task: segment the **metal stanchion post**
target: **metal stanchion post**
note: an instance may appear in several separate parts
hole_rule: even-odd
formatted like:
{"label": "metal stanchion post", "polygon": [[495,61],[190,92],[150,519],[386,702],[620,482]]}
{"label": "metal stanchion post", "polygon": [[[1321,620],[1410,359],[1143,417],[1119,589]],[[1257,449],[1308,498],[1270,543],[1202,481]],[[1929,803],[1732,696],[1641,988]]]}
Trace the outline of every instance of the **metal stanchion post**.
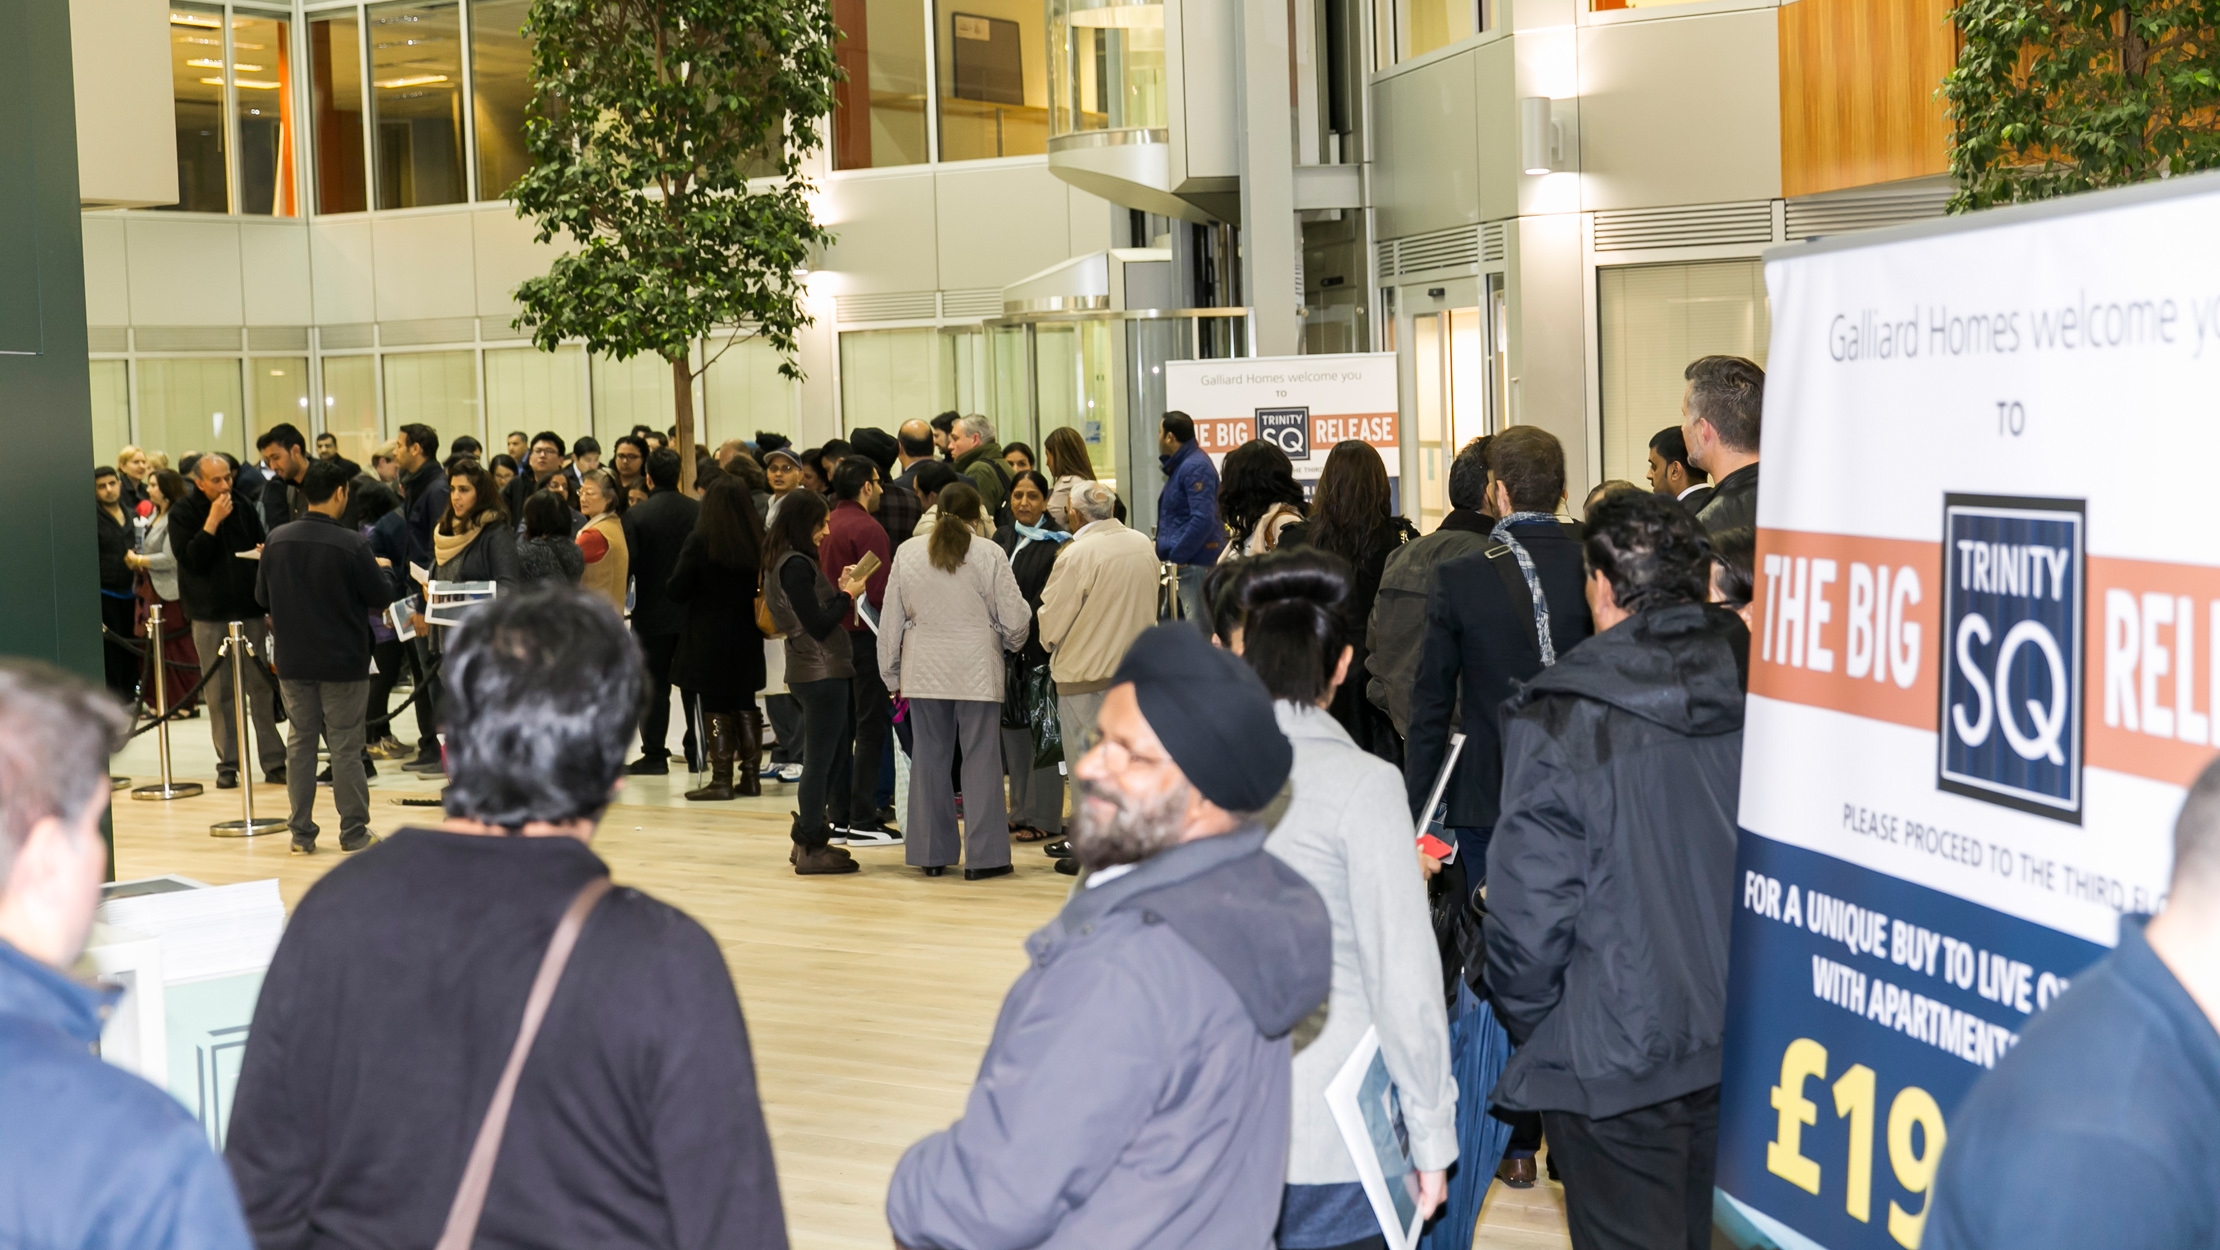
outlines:
{"label": "metal stanchion post", "polygon": [[162,651],[163,608],[157,603],[151,606],[147,632],[147,644],[154,661],[154,695],[158,722],[156,730],[161,783],[135,788],[130,795],[135,800],[166,800],[194,796],[203,792],[203,786],[196,782],[172,782],[166,686],[166,659]]}
{"label": "metal stanchion post", "polygon": [[211,826],[211,835],[219,837],[251,837],[273,832],[285,827],[287,821],[275,818],[258,819],[254,816],[252,771],[254,760],[250,753],[248,696],[244,687],[244,668],[251,646],[244,637],[240,622],[230,622],[223,648],[231,662],[231,678],[242,809],[240,820],[217,822]]}

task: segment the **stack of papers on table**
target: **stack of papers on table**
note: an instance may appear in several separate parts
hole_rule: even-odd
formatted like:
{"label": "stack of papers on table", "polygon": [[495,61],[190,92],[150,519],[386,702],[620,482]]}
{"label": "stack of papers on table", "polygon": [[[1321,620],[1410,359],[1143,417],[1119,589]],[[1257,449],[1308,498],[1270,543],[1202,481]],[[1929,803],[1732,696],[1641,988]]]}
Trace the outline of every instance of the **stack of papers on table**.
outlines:
{"label": "stack of papers on table", "polygon": [[96,918],[100,923],[161,940],[164,980],[169,983],[261,971],[268,966],[284,928],[285,912],[275,878],[229,885],[179,889],[109,898],[100,905]]}

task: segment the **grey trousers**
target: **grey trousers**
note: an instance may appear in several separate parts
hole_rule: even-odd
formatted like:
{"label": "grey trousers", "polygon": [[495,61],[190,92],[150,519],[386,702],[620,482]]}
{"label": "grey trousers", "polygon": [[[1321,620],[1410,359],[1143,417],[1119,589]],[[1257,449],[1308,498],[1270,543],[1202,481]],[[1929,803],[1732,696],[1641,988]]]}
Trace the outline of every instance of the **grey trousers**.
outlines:
{"label": "grey trousers", "polygon": [[[253,732],[254,747],[262,770],[266,775],[285,765],[288,751],[275,723],[273,692],[263,666],[270,661],[268,629],[261,618],[241,622],[242,633],[253,648],[243,674]],[[239,770],[232,684],[228,657],[222,658],[227,671],[209,680],[202,693],[211,711],[210,726],[220,773]],[[203,674],[219,664],[218,650],[227,636],[228,622],[195,621],[191,626]]]}
{"label": "grey trousers", "polygon": [[1061,776],[1055,764],[1038,770],[1031,767],[1034,751],[1032,729],[1001,727],[1004,768],[1008,778],[1009,808],[1013,820],[1055,834],[1062,831],[1064,790]]}
{"label": "grey trousers", "polygon": [[[973,870],[1005,866],[1012,862],[1003,787],[999,736],[1000,702],[912,698],[908,704],[914,749],[905,838],[905,860],[910,866],[933,867],[956,864],[960,848],[965,868]],[[962,783],[966,814],[960,840],[950,773],[959,743],[962,751]]]}
{"label": "grey trousers", "polygon": [[343,842],[367,833],[369,800],[363,762],[368,679],[341,682],[283,680],[281,684],[288,712],[287,789],[290,807],[289,831],[296,840],[312,841],[320,831],[313,818],[318,737],[326,741],[333,775],[333,796],[340,819]]}
{"label": "grey trousers", "polygon": [[1077,789],[1076,764],[1087,748],[1089,737],[1095,727],[1106,693],[1098,692],[1071,694],[1059,692],[1058,705],[1065,759],[1065,773],[1070,799],[1070,810],[1075,820],[1079,810],[1080,796]]}

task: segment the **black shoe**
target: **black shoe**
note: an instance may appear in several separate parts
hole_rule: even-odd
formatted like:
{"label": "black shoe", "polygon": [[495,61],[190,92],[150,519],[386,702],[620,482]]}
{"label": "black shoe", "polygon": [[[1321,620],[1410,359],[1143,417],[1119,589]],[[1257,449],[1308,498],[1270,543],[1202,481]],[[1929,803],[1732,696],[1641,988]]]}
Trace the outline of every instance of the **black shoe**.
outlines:
{"label": "black shoe", "polygon": [[1072,854],[1069,838],[1062,838],[1045,844],[1042,848],[1044,853],[1054,858],[1066,858]]}
{"label": "black shoe", "polygon": [[668,756],[644,756],[626,767],[624,771],[626,775],[637,776],[665,776],[669,774]]}
{"label": "black shoe", "polygon": [[430,756],[421,756],[403,765],[404,771],[427,774],[444,772],[443,761],[437,753]]}
{"label": "black shoe", "polygon": [[902,833],[877,821],[866,823],[851,823],[840,826],[845,845],[852,847],[883,847],[905,845]]}
{"label": "black shoe", "polygon": [[877,824],[891,828],[896,825],[896,812],[894,807],[890,804],[878,808],[875,817]]}
{"label": "black shoe", "polygon": [[216,786],[219,790],[226,790],[238,788],[239,782],[236,771],[227,771],[219,770]]}
{"label": "black shoe", "polygon": [[924,875],[931,878],[937,878],[943,876],[946,871],[946,866],[928,866],[921,869]]}
{"label": "black shoe", "polygon": [[1076,876],[1079,870],[1076,860],[1065,856],[1054,861],[1054,870],[1061,875]]}
{"label": "black shoe", "polygon": [[981,869],[965,869],[963,874],[965,881],[975,881],[998,877],[1012,873],[1014,868],[1010,865],[1006,864],[1001,866]]}
{"label": "black shoe", "polygon": [[290,848],[290,854],[298,856],[313,855],[316,850],[314,839],[295,836],[291,839]]}
{"label": "black shoe", "polygon": [[321,786],[329,786],[333,784],[334,776],[333,767],[328,764],[317,774],[316,783]]}
{"label": "black shoe", "polygon": [[358,836],[343,835],[340,842],[340,849],[346,853],[355,853],[375,844],[380,840],[376,835],[366,832]]}
{"label": "black shoe", "polygon": [[284,785],[287,781],[287,770],[283,765],[275,769],[268,771],[265,775],[266,784],[277,785]]}

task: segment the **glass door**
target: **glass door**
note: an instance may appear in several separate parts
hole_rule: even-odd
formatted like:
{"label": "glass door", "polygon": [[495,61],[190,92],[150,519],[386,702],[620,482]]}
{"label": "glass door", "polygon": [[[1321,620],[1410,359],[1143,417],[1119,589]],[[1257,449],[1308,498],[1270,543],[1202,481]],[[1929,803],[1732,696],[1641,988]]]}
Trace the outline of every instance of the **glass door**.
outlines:
{"label": "glass door", "polygon": [[1410,291],[1409,364],[1411,371],[1411,424],[1416,436],[1417,521],[1422,531],[1432,531],[1451,508],[1447,492],[1449,466],[1463,445],[1500,427],[1500,406],[1493,401],[1498,361],[1476,281],[1468,279]]}

